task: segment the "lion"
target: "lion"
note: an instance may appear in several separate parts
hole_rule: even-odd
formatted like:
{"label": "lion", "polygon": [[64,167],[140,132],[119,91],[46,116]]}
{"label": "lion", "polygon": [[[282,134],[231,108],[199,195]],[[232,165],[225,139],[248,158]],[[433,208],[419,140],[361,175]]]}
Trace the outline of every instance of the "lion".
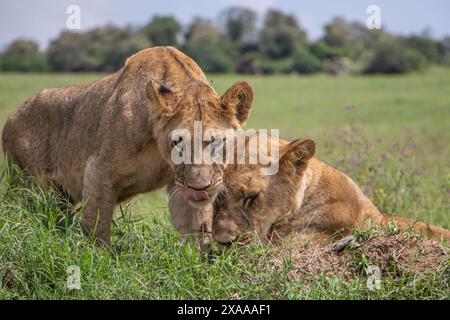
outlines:
{"label": "lion", "polygon": [[[229,165],[226,170],[224,179],[227,192],[217,198],[214,204],[213,238],[223,248],[234,242],[247,243],[252,240],[252,234],[263,240],[269,234],[277,240],[295,232],[307,235],[317,243],[324,245],[341,237],[349,238],[353,229],[371,226],[387,226],[392,221],[396,222],[400,230],[411,229],[416,232],[423,233],[435,239],[450,239],[450,231],[439,227],[401,217],[381,213],[350,177],[315,158],[316,143],[311,139],[297,140],[290,142],[283,140],[278,141],[269,139],[269,143],[279,143],[279,171],[273,175],[260,175],[261,164]],[[245,149],[248,153],[248,141]]]}
{"label": "lion", "polygon": [[46,89],[28,100],[9,116],[2,133],[3,150],[6,156],[45,187],[53,186],[67,195],[72,203],[83,203],[81,223],[84,232],[110,247],[111,242],[111,224],[115,205],[136,195],[175,183],[185,194],[185,201],[198,208],[206,208],[210,205],[221,185],[225,165],[207,164],[174,164],[171,160],[171,150],[177,142],[172,140],[171,133],[174,129],[181,128],[192,133],[195,121],[201,121],[202,128],[237,129],[247,120],[253,100],[252,87],[245,81],[234,84],[222,97],[217,94],[198,65],[190,58],[174,47],[155,47],[143,50],[128,58],[125,64],[119,71],[92,83],[69,87]]}

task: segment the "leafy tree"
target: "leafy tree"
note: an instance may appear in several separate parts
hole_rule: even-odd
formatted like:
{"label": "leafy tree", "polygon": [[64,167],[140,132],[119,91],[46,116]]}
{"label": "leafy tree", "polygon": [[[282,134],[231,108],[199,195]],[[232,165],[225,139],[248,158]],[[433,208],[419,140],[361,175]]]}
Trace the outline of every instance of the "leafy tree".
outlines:
{"label": "leafy tree", "polygon": [[281,73],[292,73],[292,72],[304,74],[309,74],[318,72],[322,71],[322,62],[305,47],[298,49],[292,56],[280,59],[266,59],[262,60],[260,67],[261,71],[266,74]]}
{"label": "leafy tree", "polygon": [[333,59],[339,59],[345,56],[347,52],[345,48],[329,46],[326,42],[322,41],[317,41],[319,42],[313,43],[310,47],[311,53],[315,55],[316,57],[322,61]]}
{"label": "leafy tree", "polygon": [[82,71],[95,70],[96,64],[92,57],[90,57],[88,47],[91,45],[86,34],[64,31],[54,40],[50,44],[47,52],[48,54],[48,60],[50,69],[54,71]]}
{"label": "leafy tree", "polygon": [[47,64],[45,55],[39,51],[38,44],[32,41],[28,40],[16,40],[9,45],[5,51],[0,57],[0,66],[3,71],[37,72],[47,71]]}
{"label": "leafy tree", "polygon": [[259,42],[261,52],[266,58],[273,59],[279,59],[286,58],[293,55],[297,48],[306,44],[306,33],[302,30],[300,28],[294,16],[288,15],[276,10],[270,10],[265,14],[264,25],[260,33]]}
{"label": "leafy tree", "polygon": [[292,70],[299,73],[307,74],[314,73],[322,71],[322,62],[313,54],[306,48],[301,49],[297,50],[293,57],[293,63]]}
{"label": "leafy tree", "polygon": [[189,55],[207,72],[229,72],[233,70],[233,63],[236,52],[233,52],[233,47],[229,42],[227,38],[218,27],[214,26],[209,20],[198,18],[188,27],[186,34],[186,41],[184,47],[185,52]]}
{"label": "leafy tree", "polygon": [[419,52],[430,62],[435,63],[439,63],[440,59],[439,43],[430,38],[426,33],[422,35],[413,35],[407,38],[406,39],[406,44],[411,48]]}
{"label": "leafy tree", "polygon": [[[359,40],[363,44],[364,50],[373,50],[379,46],[383,41],[387,41],[393,37],[388,34],[382,29],[368,29],[366,25],[356,21],[348,23],[349,29],[348,29],[351,33],[353,37]],[[350,56],[357,56],[357,54],[350,54]],[[354,48],[350,47],[350,50],[354,50]]]}
{"label": "leafy tree", "polygon": [[413,71],[420,70],[426,66],[426,60],[422,54],[408,47],[398,39],[395,41],[391,41],[385,42],[376,50],[374,55],[365,70],[366,73],[385,73],[389,74],[394,73],[405,73]]}
{"label": "leafy tree", "polygon": [[438,42],[439,62],[440,63],[449,66],[450,66],[450,36],[448,36]]}
{"label": "leafy tree", "polygon": [[328,45],[322,40],[317,42],[310,45],[310,49],[311,53],[321,61],[321,67],[323,71],[336,75],[349,71],[350,67],[347,57],[348,53],[347,49],[338,47],[333,47]]}
{"label": "leafy tree", "polygon": [[123,66],[126,59],[135,53],[139,51],[152,46],[152,43],[148,39],[144,33],[140,32],[136,32],[129,28],[122,31],[121,35],[117,37],[115,41],[110,41],[106,43],[103,51],[102,58],[103,62],[100,68],[104,71],[112,71],[117,70]]}
{"label": "leafy tree", "polygon": [[173,46],[178,46],[178,36],[182,29],[180,24],[174,17],[170,16],[154,16],[147,26],[144,27],[143,30],[152,44],[158,46],[166,45]]}
{"label": "leafy tree", "polygon": [[262,73],[261,64],[262,61],[260,53],[255,49],[251,49],[253,50],[243,51],[241,50],[236,62],[235,71],[239,73],[250,74],[258,74]]}
{"label": "leafy tree", "polygon": [[226,9],[225,9],[219,14],[219,18],[222,22],[223,27],[226,34],[232,41],[240,44],[251,41],[255,34],[256,30],[257,14],[250,9],[242,7],[231,7]]}
{"label": "leafy tree", "polygon": [[[335,17],[330,23],[325,26],[325,34],[323,38],[323,42],[330,47],[335,47],[340,48],[345,50],[346,55],[349,55],[353,58],[357,59],[362,53],[365,49],[365,44],[362,39],[358,37],[358,31],[361,31],[358,24],[353,24],[349,23],[344,19],[340,17]],[[359,33],[360,36],[367,34]]]}
{"label": "leafy tree", "polygon": [[48,56],[49,64],[52,70],[63,71],[111,71],[116,70],[122,66],[127,57],[138,51],[151,46],[151,44],[143,34],[134,31],[130,28],[123,29],[110,25],[102,27],[95,28],[85,33],[63,32],[58,38],[51,42],[48,51]]}
{"label": "leafy tree", "polygon": [[285,57],[287,58],[275,59],[263,58],[260,63],[259,67],[262,73],[265,74],[289,73],[293,71],[293,57]]}

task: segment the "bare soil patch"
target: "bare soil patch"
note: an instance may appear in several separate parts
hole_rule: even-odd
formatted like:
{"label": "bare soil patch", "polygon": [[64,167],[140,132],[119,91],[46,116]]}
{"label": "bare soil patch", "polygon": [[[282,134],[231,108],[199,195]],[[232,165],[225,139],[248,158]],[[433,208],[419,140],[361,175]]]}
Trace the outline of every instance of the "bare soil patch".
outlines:
{"label": "bare soil patch", "polygon": [[275,255],[274,264],[275,268],[280,267],[287,261],[291,263],[290,276],[295,277],[301,277],[309,275],[315,276],[324,274],[348,280],[363,275],[368,265],[374,265],[379,267],[383,273],[388,273],[392,276],[399,277],[408,274],[421,274],[436,271],[442,267],[450,274],[449,248],[439,243],[409,234],[399,234],[395,235],[375,235],[363,242],[354,242],[341,252],[336,252],[333,245],[316,245],[304,242],[301,235],[295,235],[280,241],[281,250]]}

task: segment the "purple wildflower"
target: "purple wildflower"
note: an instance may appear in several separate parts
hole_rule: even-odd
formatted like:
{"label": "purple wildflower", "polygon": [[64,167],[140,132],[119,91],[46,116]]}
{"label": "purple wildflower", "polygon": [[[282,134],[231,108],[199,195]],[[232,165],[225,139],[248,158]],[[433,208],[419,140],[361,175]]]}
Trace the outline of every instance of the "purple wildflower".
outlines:
{"label": "purple wildflower", "polygon": [[347,110],[349,110],[353,109],[353,105],[352,104],[348,104],[343,107]]}
{"label": "purple wildflower", "polygon": [[348,160],[348,163],[352,166],[356,166],[358,161],[357,160],[355,157],[352,157],[352,158]]}

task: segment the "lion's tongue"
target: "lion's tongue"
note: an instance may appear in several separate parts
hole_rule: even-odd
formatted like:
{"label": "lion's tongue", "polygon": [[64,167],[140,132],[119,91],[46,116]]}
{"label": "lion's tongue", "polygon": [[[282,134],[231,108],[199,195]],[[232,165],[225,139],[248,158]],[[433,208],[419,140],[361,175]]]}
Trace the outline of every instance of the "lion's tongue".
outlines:
{"label": "lion's tongue", "polygon": [[184,193],[184,198],[187,202],[189,200],[194,201],[198,201],[205,200],[209,199],[209,195],[208,195],[207,191],[201,191],[190,188],[188,188]]}

